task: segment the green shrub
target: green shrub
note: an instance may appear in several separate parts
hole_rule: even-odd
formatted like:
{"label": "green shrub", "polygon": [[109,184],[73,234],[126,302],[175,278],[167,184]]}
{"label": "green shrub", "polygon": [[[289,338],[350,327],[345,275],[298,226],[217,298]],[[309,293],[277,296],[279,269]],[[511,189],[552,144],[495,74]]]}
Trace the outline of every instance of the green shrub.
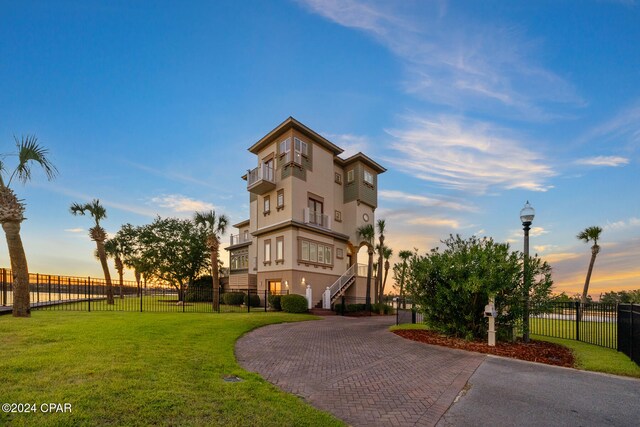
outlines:
{"label": "green shrub", "polygon": [[386,315],[393,313],[393,307],[390,305],[382,303],[374,303],[376,304],[372,304],[372,310],[374,313],[378,313],[382,312],[385,316]]}
{"label": "green shrub", "polygon": [[261,301],[259,295],[257,294],[252,294],[248,295],[244,295],[244,297],[243,301],[245,305],[249,305],[252,307],[258,307],[261,305]]}
{"label": "green shrub", "polygon": [[308,311],[308,304],[306,299],[303,295],[291,294],[289,295],[283,295],[281,298],[281,307],[284,312],[293,313],[304,313]]}
{"label": "green shrub", "polygon": [[227,292],[229,293],[224,293],[222,297],[224,304],[229,305],[239,305],[243,304],[245,296],[245,293],[241,292]]}
{"label": "green shrub", "polygon": [[268,302],[270,307],[275,311],[280,311],[282,310],[281,303],[281,295],[269,295],[268,298]]}
{"label": "green shrub", "polygon": [[188,287],[185,292],[184,298],[185,302],[212,302],[213,298],[213,285],[212,276],[206,275],[207,276],[202,276],[192,282]]}

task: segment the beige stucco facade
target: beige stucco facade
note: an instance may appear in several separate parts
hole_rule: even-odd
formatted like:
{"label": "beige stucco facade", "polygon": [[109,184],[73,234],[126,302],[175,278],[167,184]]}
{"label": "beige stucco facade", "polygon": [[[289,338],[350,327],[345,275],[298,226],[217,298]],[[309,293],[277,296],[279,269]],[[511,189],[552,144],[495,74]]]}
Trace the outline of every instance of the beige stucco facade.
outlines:
{"label": "beige stucco facade", "polygon": [[[232,236],[229,248],[231,262],[229,288],[256,289],[261,295],[266,289],[305,295],[307,285],[312,288],[314,301],[320,302],[322,292],[331,285],[354,263],[366,263],[367,259],[358,260],[356,256],[360,242],[357,236],[358,227],[368,224],[375,225],[375,210],[377,206],[377,176],[386,170],[361,152],[345,160],[339,156],[343,150],[294,119],[289,118],[251,147],[249,151],[256,155],[257,166],[241,178],[246,180],[250,200],[249,219],[234,225],[238,232]],[[366,280],[359,278],[346,290],[346,295],[364,297],[366,292]],[[361,273],[367,269],[360,268]]]}

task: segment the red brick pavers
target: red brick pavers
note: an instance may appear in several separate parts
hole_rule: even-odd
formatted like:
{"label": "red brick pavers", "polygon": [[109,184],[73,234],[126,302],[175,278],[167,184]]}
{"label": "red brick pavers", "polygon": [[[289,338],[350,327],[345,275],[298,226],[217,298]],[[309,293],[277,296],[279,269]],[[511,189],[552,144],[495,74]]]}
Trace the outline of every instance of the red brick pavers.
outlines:
{"label": "red brick pavers", "polygon": [[453,402],[469,378],[484,359],[484,355],[427,345],[404,339],[388,331],[388,327],[395,322],[395,317],[348,318],[337,316],[315,321],[265,326],[244,336],[236,343],[236,356],[241,366],[250,371],[256,372],[285,391],[299,395],[315,407],[329,412],[353,426],[406,426],[411,425],[434,426]]}

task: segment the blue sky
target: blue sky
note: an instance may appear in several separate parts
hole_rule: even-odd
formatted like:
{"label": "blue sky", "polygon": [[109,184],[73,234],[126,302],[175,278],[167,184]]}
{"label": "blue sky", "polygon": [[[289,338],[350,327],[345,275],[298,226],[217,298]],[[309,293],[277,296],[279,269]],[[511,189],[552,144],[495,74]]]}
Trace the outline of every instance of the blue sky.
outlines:
{"label": "blue sky", "polygon": [[[30,185],[15,188],[28,205],[22,234],[32,272],[100,276],[88,235],[89,219],[68,214],[69,203],[99,198],[108,208],[107,230],[115,233],[122,223],[144,224],[157,215],[191,216],[192,211],[213,208],[228,215],[233,223],[247,218],[248,194],[241,175],[256,162],[246,148],[291,115],[350,152],[363,151],[389,169],[380,179],[379,217],[387,218],[388,242],[395,251],[417,247],[423,253],[451,233],[486,235],[522,248],[519,210],[528,199],[537,211],[530,245],[553,264],[557,291],[580,291],[591,252],[574,236],[586,226],[601,225],[604,230],[591,288],[594,296],[607,289],[640,288],[640,204],[637,183],[640,176],[640,4],[635,1],[569,1],[501,2],[302,0],[298,1],[192,2],[0,1],[0,136],[10,152],[14,135],[35,134],[49,150],[61,176],[49,184],[38,174]],[[0,254],[3,266],[10,264],[3,245]]]}

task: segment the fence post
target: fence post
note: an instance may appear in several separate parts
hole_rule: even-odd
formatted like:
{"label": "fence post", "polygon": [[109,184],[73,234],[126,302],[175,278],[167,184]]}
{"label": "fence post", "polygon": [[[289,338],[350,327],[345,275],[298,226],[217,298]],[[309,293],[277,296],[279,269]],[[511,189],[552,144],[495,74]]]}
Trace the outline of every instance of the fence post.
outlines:
{"label": "fence post", "polygon": [[138,281],[137,286],[138,284],[138,293],[140,300],[140,311],[142,314],[143,310],[143,297],[142,286],[141,282]]}
{"label": "fence post", "polygon": [[265,295],[264,300],[265,308],[265,312],[267,312],[268,299],[267,288],[265,288],[265,292],[264,293]]}
{"label": "fence post", "polygon": [[90,313],[91,309],[91,279],[92,278],[88,277],[88,282],[87,280],[88,286],[88,310]]}
{"label": "fence post", "polygon": [[251,289],[247,288],[247,310],[248,314],[250,312],[251,304],[250,290]]}
{"label": "fence post", "polygon": [[40,274],[36,273],[36,285],[37,303],[41,302],[40,301],[39,292],[39,275]]}
{"label": "fence post", "polygon": [[6,279],[6,269],[2,267],[2,305],[6,307],[7,298]]}
{"label": "fence post", "polygon": [[629,354],[630,359],[635,361],[633,352],[634,344],[634,335],[633,331],[634,327],[634,304],[630,302],[630,325],[629,329],[630,337],[629,344],[630,342],[629,349],[630,349]]}
{"label": "fence post", "polygon": [[575,320],[576,326],[575,334],[576,338],[576,341],[580,341],[580,334],[581,308],[581,304],[578,300],[575,303],[575,316],[576,322]]}
{"label": "fence post", "polygon": [[396,300],[396,325],[399,325],[399,316],[400,302],[400,298],[399,296]]}
{"label": "fence post", "polygon": [[344,294],[341,297],[341,315],[344,316],[346,307],[346,298]]}

